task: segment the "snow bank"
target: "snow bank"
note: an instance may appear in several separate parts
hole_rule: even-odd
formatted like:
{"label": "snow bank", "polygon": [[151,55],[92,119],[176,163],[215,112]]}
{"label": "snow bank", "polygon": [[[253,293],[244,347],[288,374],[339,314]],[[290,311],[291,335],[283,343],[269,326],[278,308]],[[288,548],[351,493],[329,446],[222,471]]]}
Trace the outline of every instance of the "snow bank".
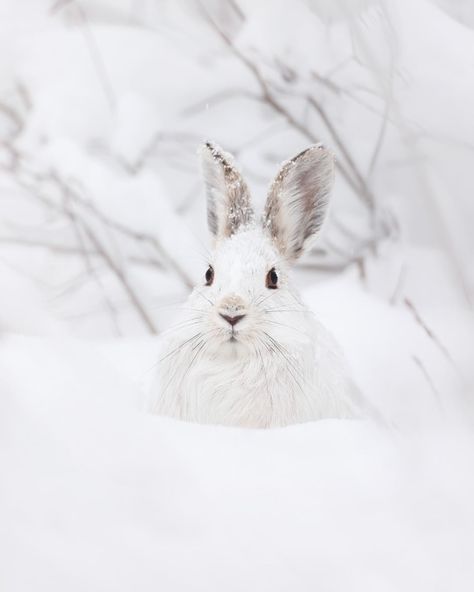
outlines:
{"label": "snow bank", "polygon": [[[59,339],[4,337],[0,343],[1,411],[1,504],[3,589],[49,591],[212,590],[388,590],[470,590],[474,579],[474,480],[471,469],[474,458],[473,431],[452,422],[442,424],[426,411],[430,404],[417,405],[413,381],[397,392],[406,407],[404,414],[392,399],[397,394],[392,385],[377,399],[375,390],[385,383],[390,360],[380,369],[377,364],[384,359],[376,335],[404,319],[372,310],[374,324],[367,326],[365,338],[372,342],[368,359],[363,345],[359,350],[359,374],[366,372],[366,393],[384,413],[397,418],[398,427],[382,427],[371,421],[329,420],[267,431],[198,426],[144,414],[140,384],[155,363],[156,339],[95,344]],[[359,322],[352,327],[334,297],[342,287],[319,289],[319,309],[327,318],[343,317],[333,328],[339,334],[354,363],[351,334],[354,346],[372,300],[346,285],[346,297],[358,298]],[[398,338],[416,349],[417,325],[407,325]],[[410,360],[399,353],[395,365],[403,377]],[[370,382],[371,368],[381,374]]]}

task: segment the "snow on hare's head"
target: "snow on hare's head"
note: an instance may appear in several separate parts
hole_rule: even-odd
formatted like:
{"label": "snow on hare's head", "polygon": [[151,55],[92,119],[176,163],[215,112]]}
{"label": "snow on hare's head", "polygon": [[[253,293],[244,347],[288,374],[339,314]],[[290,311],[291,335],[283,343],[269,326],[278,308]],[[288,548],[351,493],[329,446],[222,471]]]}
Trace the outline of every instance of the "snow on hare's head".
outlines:
{"label": "snow on hare's head", "polygon": [[214,250],[201,287],[196,288],[191,299],[203,315],[200,320],[206,324],[206,342],[224,350],[227,342],[254,350],[258,344],[263,345],[272,339],[272,333],[285,326],[285,322],[278,322],[274,319],[289,319],[280,313],[291,312],[302,307],[290,283],[288,273],[289,267],[305,250],[323,223],[334,178],[334,156],[321,145],[313,145],[283,164],[270,188],[261,222],[255,219],[248,187],[235,167],[231,156],[212,143],[202,145],[200,153],[207,194],[208,224],[214,239]]}

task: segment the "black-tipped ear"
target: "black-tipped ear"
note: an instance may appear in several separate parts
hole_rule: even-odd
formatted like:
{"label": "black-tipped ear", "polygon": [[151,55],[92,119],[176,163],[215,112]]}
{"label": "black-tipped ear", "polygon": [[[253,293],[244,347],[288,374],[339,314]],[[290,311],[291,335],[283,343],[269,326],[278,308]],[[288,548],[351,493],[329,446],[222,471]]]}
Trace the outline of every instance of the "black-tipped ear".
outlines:
{"label": "black-tipped ear", "polygon": [[226,153],[216,145],[206,141],[199,150],[201,165],[207,193],[207,203],[208,225],[211,232],[218,240],[230,236],[254,220],[254,214],[251,205],[248,187],[233,164],[233,159],[231,155]]}
{"label": "black-tipped ear", "polygon": [[313,145],[283,165],[270,188],[264,212],[263,225],[269,232],[281,253],[289,260],[293,260],[300,256],[320,228],[324,220],[327,208],[329,196],[334,180],[334,155],[321,145]]}

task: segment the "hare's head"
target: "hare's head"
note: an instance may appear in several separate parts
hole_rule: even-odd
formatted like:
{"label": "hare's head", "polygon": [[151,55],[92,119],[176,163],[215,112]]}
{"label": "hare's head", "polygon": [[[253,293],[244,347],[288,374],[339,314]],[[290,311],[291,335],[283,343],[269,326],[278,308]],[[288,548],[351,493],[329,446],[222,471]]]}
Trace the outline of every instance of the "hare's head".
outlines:
{"label": "hare's head", "polygon": [[208,223],[214,239],[214,250],[207,269],[203,270],[203,283],[192,293],[196,309],[202,313],[201,321],[206,324],[208,343],[211,339],[218,347],[226,342],[235,342],[247,346],[271,343],[272,335],[284,326],[291,328],[299,321],[289,322],[288,314],[293,313],[292,319],[302,307],[289,282],[289,266],[302,254],[322,225],[334,176],[334,159],[332,154],[320,145],[311,146],[284,164],[270,187],[262,219],[256,220],[247,185],[234,165],[232,157],[213,144],[205,143],[200,152],[207,193]]}

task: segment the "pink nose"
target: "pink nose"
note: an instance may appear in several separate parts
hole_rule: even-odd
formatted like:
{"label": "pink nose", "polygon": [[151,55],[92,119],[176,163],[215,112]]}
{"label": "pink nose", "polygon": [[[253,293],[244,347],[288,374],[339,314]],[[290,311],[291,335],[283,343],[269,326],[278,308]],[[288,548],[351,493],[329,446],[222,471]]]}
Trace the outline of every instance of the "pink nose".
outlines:
{"label": "pink nose", "polygon": [[239,322],[245,315],[242,315],[230,316],[219,313],[221,317],[225,319],[231,326],[233,326]]}

